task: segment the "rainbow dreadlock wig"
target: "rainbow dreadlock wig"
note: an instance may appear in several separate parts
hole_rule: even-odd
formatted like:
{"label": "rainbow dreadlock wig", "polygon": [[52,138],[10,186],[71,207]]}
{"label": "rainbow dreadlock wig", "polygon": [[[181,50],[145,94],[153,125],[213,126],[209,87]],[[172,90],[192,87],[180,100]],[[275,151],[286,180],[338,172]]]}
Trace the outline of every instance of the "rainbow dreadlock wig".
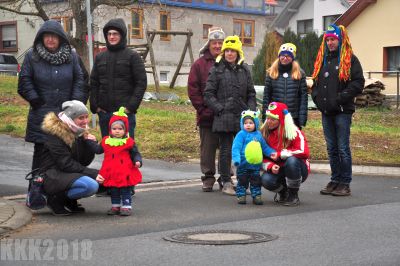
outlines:
{"label": "rainbow dreadlock wig", "polygon": [[314,71],[312,75],[312,79],[317,79],[321,68],[326,62],[326,55],[328,52],[328,48],[326,44],[326,37],[332,37],[337,38],[339,41],[338,58],[339,56],[339,81],[347,81],[350,79],[351,63],[351,58],[353,54],[352,48],[349,39],[346,28],[341,25],[337,26],[334,24],[330,24],[328,29],[325,33],[314,64]]}

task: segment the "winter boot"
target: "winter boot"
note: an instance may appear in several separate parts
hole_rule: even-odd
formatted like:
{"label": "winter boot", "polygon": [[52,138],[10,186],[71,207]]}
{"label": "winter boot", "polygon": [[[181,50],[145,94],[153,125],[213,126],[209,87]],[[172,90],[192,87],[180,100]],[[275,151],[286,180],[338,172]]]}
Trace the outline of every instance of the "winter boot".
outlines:
{"label": "winter boot", "polygon": [[258,195],[254,197],[253,200],[253,204],[256,205],[263,205],[263,201],[262,200],[261,195]]}
{"label": "winter boot", "polygon": [[237,203],[240,204],[246,204],[246,196],[241,196],[237,197]]}
{"label": "winter boot", "polygon": [[288,196],[288,191],[286,187],[285,186],[282,190],[275,194],[274,198],[274,202],[278,203],[279,204],[283,204],[286,200]]}
{"label": "winter boot", "polygon": [[286,200],[283,204],[285,206],[296,206],[300,204],[300,201],[298,195],[299,188],[289,188],[288,191],[288,196]]}
{"label": "winter boot", "polygon": [[71,199],[67,198],[65,203],[65,207],[72,213],[81,213],[85,212],[85,208],[80,206],[80,205],[76,199]]}
{"label": "winter boot", "polygon": [[55,216],[66,216],[71,215],[71,212],[64,208],[67,198],[64,191],[61,191],[63,192],[53,195],[49,195],[47,199],[47,205]]}
{"label": "winter boot", "polygon": [[331,195],[332,193],[336,188],[339,184],[340,183],[335,183],[331,181],[332,182],[329,182],[321,191],[320,189],[320,194],[323,195]]}

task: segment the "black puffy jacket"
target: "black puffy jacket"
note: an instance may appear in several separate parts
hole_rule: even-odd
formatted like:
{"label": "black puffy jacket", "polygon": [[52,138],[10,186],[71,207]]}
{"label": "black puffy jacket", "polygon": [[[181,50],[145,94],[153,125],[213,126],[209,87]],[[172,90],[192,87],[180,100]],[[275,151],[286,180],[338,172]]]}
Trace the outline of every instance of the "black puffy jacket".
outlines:
{"label": "black puffy jacket", "polygon": [[107,50],[98,54],[96,57],[90,79],[91,85],[90,108],[92,113],[96,113],[98,107],[108,112],[112,112],[117,111],[119,107],[124,106],[132,113],[136,113],[141,102],[147,86],[147,77],[143,61],[138,53],[126,47],[126,35],[127,31],[125,23],[122,19],[111,19],[104,27],[103,32],[107,40],[107,32],[110,28],[118,30],[121,35],[121,42],[112,47],[107,41]]}
{"label": "black puffy jacket", "polygon": [[222,59],[220,62],[215,64],[211,70],[206,84],[206,88],[204,94],[204,102],[213,110],[215,115],[212,128],[213,132],[230,132],[237,133],[240,129],[240,122],[241,112],[248,109],[256,110],[256,94],[249,69],[245,63],[233,67],[227,63]]}
{"label": "black puffy jacket", "polygon": [[264,90],[263,99],[262,116],[265,121],[265,112],[268,108],[268,105],[272,102],[280,102],[285,103],[288,107],[289,111],[294,119],[297,120],[300,127],[304,127],[307,121],[308,105],[307,85],[306,84],[305,74],[302,70],[302,76],[300,80],[293,80],[291,76],[291,67],[285,69],[282,67],[279,68],[279,75],[277,79],[273,79],[267,74]]}
{"label": "black puffy jacket", "polygon": [[315,84],[312,91],[312,98],[318,109],[326,115],[336,115],[342,113],[352,114],[355,110],[354,98],[361,93],[364,87],[365,80],[363,75],[363,71],[360,63],[357,57],[354,54],[351,59],[351,75],[349,80],[345,82],[343,81],[339,81],[338,75],[339,61],[337,52],[332,52],[327,55],[325,66],[322,66]]}

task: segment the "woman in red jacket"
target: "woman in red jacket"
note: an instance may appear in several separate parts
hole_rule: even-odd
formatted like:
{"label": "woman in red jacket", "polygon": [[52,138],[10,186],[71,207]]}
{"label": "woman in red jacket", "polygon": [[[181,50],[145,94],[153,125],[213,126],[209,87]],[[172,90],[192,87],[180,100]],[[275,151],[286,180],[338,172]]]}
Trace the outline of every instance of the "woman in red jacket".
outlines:
{"label": "woman in red jacket", "polygon": [[305,181],[310,171],[309,156],[309,150],[306,138],[301,130],[296,127],[285,103],[271,102],[266,111],[266,120],[261,128],[261,132],[267,143],[271,148],[275,149],[277,153],[277,157],[276,161],[269,158],[265,158],[262,167],[263,173],[261,177],[262,184],[266,189],[277,193],[274,199],[275,202],[280,203],[286,206],[295,206],[300,204],[298,193],[301,183]]}

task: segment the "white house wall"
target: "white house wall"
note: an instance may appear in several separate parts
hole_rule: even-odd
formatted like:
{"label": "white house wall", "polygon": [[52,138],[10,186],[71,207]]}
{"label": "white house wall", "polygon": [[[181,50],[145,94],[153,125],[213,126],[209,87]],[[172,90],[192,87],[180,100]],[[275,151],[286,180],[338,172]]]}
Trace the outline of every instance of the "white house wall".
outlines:
{"label": "white house wall", "polygon": [[342,14],[348,9],[338,0],[317,0],[315,1],[314,2],[314,14],[315,14],[313,23],[315,32],[319,35],[323,33],[323,18],[324,16],[328,16],[340,14]]}
{"label": "white house wall", "polygon": [[297,21],[304,20],[313,19],[313,27],[315,32],[319,35],[323,33],[323,17],[332,15],[343,14],[347,9],[341,2],[340,0],[305,0],[299,8],[298,12],[292,16],[289,22],[288,26],[293,31],[297,33]]}

